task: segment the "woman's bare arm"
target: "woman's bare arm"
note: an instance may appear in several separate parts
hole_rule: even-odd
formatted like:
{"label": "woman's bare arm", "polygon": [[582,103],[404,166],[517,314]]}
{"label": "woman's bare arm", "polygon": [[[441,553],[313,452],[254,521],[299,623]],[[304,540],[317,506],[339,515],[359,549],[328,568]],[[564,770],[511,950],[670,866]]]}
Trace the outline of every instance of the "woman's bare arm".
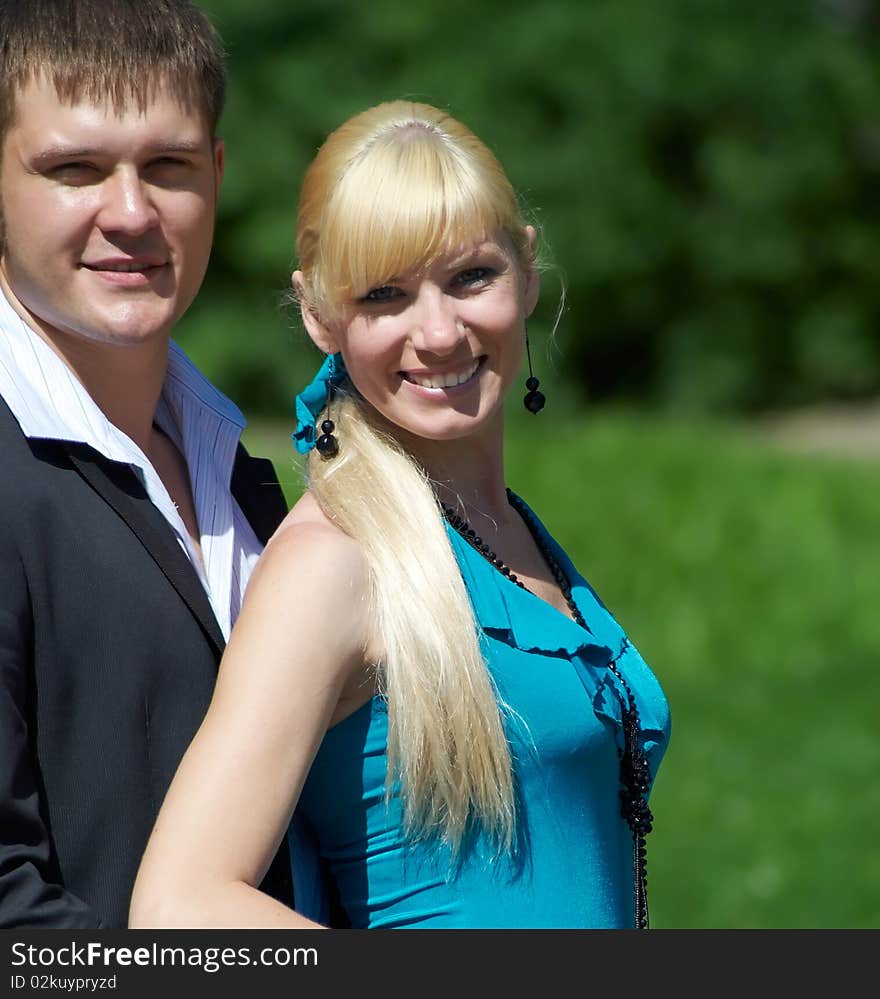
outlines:
{"label": "woman's bare arm", "polygon": [[290,517],[267,546],[250,580],[241,611],[222,661],[212,703],[172,782],[141,863],[130,908],[130,927],[207,927],[320,928],[315,924],[257,889],[285,834],[311,763],[328,727],[339,719],[344,703],[363,689],[365,653],[370,635],[367,570],[359,546],[331,525],[314,521],[289,523]]}

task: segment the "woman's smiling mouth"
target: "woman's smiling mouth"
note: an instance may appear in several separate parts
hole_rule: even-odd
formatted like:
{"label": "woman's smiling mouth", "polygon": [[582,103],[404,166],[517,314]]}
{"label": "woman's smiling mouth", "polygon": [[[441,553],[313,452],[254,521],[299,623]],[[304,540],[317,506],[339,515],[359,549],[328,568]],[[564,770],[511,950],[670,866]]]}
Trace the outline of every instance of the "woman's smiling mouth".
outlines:
{"label": "woman's smiling mouth", "polygon": [[441,373],[426,371],[414,372],[404,371],[400,372],[403,380],[417,386],[427,389],[446,389],[455,388],[465,384],[473,378],[484,362],[485,355],[472,361],[465,367]]}

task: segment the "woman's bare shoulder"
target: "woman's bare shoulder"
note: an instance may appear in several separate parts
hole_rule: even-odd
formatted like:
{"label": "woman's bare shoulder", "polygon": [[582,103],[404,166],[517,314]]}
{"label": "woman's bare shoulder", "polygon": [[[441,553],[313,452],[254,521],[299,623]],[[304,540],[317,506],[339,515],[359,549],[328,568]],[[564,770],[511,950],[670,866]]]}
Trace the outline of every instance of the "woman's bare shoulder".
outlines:
{"label": "woman's bare shoulder", "polygon": [[343,531],[326,516],[312,496],[307,492],[292,509],[270,539],[258,561],[245,592],[244,605],[258,601],[271,605],[290,605],[292,601],[311,608],[336,604],[342,599],[352,609],[368,602],[370,592],[368,564],[361,545]]}
{"label": "woman's bare shoulder", "polygon": [[298,561],[308,560],[315,557],[331,561],[342,560],[348,563],[363,561],[362,547],[328,518],[312,495],[307,491],[293,507],[271,537],[265,548],[261,561],[279,561],[291,559]]}
{"label": "woman's bare shoulder", "polygon": [[340,530],[326,515],[312,493],[306,490],[290,510],[275,532],[272,538],[282,536],[293,528],[309,525],[331,528],[342,534]]}
{"label": "woman's bare shoulder", "polygon": [[234,658],[246,647],[249,660],[258,646],[261,658],[273,662],[273,670],[286,661],[298,673],[297,663],[307,662],[309,675],[356,675],[364,664],[364,650],[371,646],[372,627],[370,574],[361,545],[325,517],[314,501],[297,504],[267,543],[248,582],[240,614],[229,642]]}

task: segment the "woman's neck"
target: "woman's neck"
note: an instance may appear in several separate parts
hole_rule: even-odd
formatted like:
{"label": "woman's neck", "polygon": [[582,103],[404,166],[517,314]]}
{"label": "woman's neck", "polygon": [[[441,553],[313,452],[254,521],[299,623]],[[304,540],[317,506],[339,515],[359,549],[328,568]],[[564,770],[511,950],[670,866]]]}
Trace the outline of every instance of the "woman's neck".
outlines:
{"label": "woman's neck", "polygon": [[419,448],[414,453],[425,469],[440,501],[470,522],[478,530],[491,528],[490,533],[495,533],[512,515],[507,499],[502,442],[500,438],[496,441],[476,440],[471,439],[440,442],[426,442],[428,446]]}
{"label": "woman's neck", "polygon": [[392,436],[418,461],[428,476],[440,501],[474,524],[475,529],[482,527],[493,533],[510,519],[512,512],[507,500],[504,469],[503,424],[500,412],[492,423],[473,435],[447,440],[430,439],[413,435],[389,423],[373,411],[378,428]]}

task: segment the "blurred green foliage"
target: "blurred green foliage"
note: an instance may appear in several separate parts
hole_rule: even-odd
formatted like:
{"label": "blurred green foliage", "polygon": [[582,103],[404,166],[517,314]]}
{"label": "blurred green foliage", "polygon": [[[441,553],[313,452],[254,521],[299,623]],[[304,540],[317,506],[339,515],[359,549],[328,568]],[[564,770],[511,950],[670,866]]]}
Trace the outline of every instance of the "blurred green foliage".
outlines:
{"label": "blurred green foliage", "polygon": [[[877,613],[877,567],[880,562],[880,468],[869,462],[808,458],[779,453],[743,431],[706,422],[647,420],[626,411],[561,415],[554,405],[553,434],[545,420],[511,409],[507,451],[507,482],[528,500],[622,624],[664,686],[672,712],[672,738],[651,798],[656,827],[647,841],[652,925],[658,928],[775,929],[876,928],[880,923],[880,741],[877,722],[876,674],[880,653],[880,617]],[[256,425],[246,438],[255,453],[271,455],[291,503],[302,490],[301,467],[285,428]]]}
{"label": "blurred green foliage", "polygon": [[[302,173],[326,134],[348,116],[379,101],[406,96],[444,106],[474,129],[495,150],[545,237],[557,267],[548,271],[532,338],[545,373],[581,399],[628,400],[691,411],[744,412],[822,400],[862,398],[880,389],[880,114],[880,12],[871,0],[547,0],[539,6],[522,0],[421,0],[416,4],[339,0],[203,0],[229,47],[230,95],[221,130],[227,141],[228,163],[213,261],[203,294],[178,331],[182,345],[250,414],[287,415],[293,392],[314,366],[316,356],[282,299],[293,263],[296,202]],[[564,280],[567,304],[555,339],[549,339]]]}

